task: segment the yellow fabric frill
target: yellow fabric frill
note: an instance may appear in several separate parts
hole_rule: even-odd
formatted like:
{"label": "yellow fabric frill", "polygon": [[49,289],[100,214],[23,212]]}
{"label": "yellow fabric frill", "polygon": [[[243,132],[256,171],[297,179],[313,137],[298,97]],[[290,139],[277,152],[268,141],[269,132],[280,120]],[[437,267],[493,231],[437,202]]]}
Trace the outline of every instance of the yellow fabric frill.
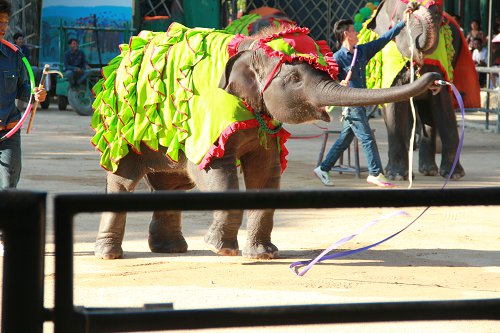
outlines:
{"label": "yellow fabric frill", "polygon": [[112,60],[103,70],[103,79],[98,82],[94,88],[96,95],[92,125],[96,132],[91,142],[102,153],[100,162],[103,168],[115,172],[121,159],[129,153],[129,147],[140,153],[142,142],[152,149],[157,150],[159,145],[167,147],[167,154],[172,161],[177,161],[181,150],[191,162],[199,164],[223,131],[236,121],[247,121],[255,118],[252,112],[248,110],[240,99],[218,88],[218,84],[228,58],[227,45],[235,36],[217,30],[200,28],[190,29],[174,22],[166,32],[141,31],[138,36],[133,37],[128,45],[121,45],[121,54]]}

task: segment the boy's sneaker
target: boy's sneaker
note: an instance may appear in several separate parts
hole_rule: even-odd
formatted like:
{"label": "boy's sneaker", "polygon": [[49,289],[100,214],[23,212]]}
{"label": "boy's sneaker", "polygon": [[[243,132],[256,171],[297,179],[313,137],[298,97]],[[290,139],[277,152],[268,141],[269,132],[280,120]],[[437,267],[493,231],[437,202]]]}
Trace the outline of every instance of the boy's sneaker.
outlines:
{"label": "boy's sneaker", "polygon": [[321,170],[321,166],[319,166],[313,170],[314,174],[318,177],[325,186],[334,186],[334,184],[332,180],[330,178],[329,172]]}
{"label": "boy's sneaker", "polygon": [[382,173],[377,176],[369,175],[367,178],[367,182],[371,184],[373,184],[380,187],[389,188],[394,187],[395,185],[387,180],[387,178]]}

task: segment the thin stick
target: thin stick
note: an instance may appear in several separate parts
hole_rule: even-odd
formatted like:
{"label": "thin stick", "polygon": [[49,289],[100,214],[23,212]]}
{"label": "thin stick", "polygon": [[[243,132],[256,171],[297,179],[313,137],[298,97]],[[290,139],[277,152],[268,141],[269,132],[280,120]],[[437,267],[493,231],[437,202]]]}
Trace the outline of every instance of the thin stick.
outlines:
{"label": "thin stick", "polygon": [[[39,103],[36,99],[34,105],[31,115],[26,132],[29,135],[32,125],[35,115]],[[50,65],[46,64],[44,67],[42,75],[39,86],[37,87],[40,89],[44,87],[44,84],[43,84],[48,71],[50,67]]]}

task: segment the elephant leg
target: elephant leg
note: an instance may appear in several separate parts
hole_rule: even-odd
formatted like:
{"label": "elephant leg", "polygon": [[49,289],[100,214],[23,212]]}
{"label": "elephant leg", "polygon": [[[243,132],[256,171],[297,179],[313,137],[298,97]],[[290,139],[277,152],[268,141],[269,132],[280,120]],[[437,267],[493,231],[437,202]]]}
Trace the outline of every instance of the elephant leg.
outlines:
{"label": "elephant leg", "polygon": [[410,111],[410,106],[408,102],[399,102],[397,103],[389,103],[382,109],[388,135],[388,162],[385,168],[385,175],[392,180],[408,180],[408,142],[409,128],[411,124]]}
{"label": "elephant leg", "polygon": [[[278,190],[280,186],[281,167],[279,157],[279,153],[277,148],[276,139],[268,136],[268,149],[263,149],[262,147],[244,155],[240,160],[244,175],[245,185],[248,190],[252,190],[273,189]],[[242,253],[243,256],[254,259],[273,259],[278,257],[278,249],[271,241],[271,234],[273,226],[274,209],[251,209],[247,211],[247,241]]]}
{"label": "elephant leg", "polygon": [[[122,244],[125,232],[126,216],[126,212],[104,212],[101,217],[99,229],[96,239],[94,252],[96,257],[104,259],[117,259],[123,256]],[[127,178],[108,172],[106,180],[107,182],[106,192],[109,193],[130,192],[134,190],[140,178],[135,177],[131,178]]]}
{"label": "elephant leg", "polygon": [[[213,221],[204,237],[204,241],[210,250],[220,255],[231,256],[238,256],[239,248],[237,237],[238,231],[242,223],[242,218],[243,214],[241,210],[231,210],[223,211],[217,210],[213,212]],[[224,157],[213,160],[209,168],[204,170],[198,170],[198,167],[192,163],[188,163],[188,168],[191,176],[201,191],[217,191],[238,190],[239,188],[236,164],[236,159],[232,153],[226,150]],[[228,150],[231,145],[227,145]]]}
{"label": "elephant leg", "polygon": [[422,124],[422,136],[420,140],[418,166],[419,173],[426,176],[434,176],[438,174],[438,168],[435,161],[436,151],[437,132],[435,124],[434,108],[437,102],[437,96],[430,94],[425,94],[425,98],[421,98],[416,103],[419,117]]}
{"label": "elephant leg", "polygon": [[[448,93],[442,92],[437,95],[439,98],[435,105],[438,105],[437,110],[433,111],[435,126],[439,132],[442,144],[441,161],[439,169],[439,173],[442,177],[446,177],[451,173],[456,154],[460,152],[457,151],[460,139],[458,133],[456,117],[452,102],[451,95]],[[456,180],[465,176],[465,170],[457,159],[457,163],[450,178]]]}
{"label": "elephant leg", "polygon": [[438,169],[437,165],[435,161],[436,147],[436,136],[437,134],[435,128],[425,124],[423,124],[422,138],[421,138],[419,150],[419,173],[426,176],[436,176],[438,173]]}
{"label": "elephant leg", "polygon": [[[187,252],[188,246],[182,234],[181,215],[181,211],[154,211],[152,217],[149,227],[149,232],[148,243],[151,251],[157,253],[183,253]],[[165,190],[182,190],[189,189],[193,187],[190,180],[187,176],[177,173],[155,172],[146,175],[146,180],[149,186],[152,191]]]}

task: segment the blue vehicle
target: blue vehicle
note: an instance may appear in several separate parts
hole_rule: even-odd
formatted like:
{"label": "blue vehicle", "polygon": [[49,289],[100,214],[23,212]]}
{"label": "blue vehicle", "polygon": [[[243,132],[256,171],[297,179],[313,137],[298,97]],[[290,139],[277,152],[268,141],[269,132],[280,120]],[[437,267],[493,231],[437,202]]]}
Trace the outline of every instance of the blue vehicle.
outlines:
{"label": "blue vehicle", "polygon": [[65,110],[69,104],[79,115],[92,115],[92,108],[93,96],[91,89],[100,78],[100,69],[120,52],[119,45],[127,42],[134,31],[131,27],[132,23],[132,0],[113,0],[114,7],[107,4],[111,1],[97,0],[89,0],[85,3],[68,3],[63,6],[50,1],[45,1],[42,8],[40,54],[40,65],[41,69],[46,64],[64,73],[64,55],[68,48],[68,40],[74,38],[80,43],[80,49],[84,52],[89,68],[90,74],[85,82],[77,86],[71,86],[66,78],[60,78],[56,75],[51,75],[47,83],[48,97],[45,107],[49,104],[51,100],[57,100],[59,110]]}
{"label": "blue vehicle", "polygon": [[[88,0],[83,4],[79,2],[67,2],[64,6],[56,5],[57,1],[48,0],[43,2],[41,25],[40,60],[40,69],[46,64],[64,73],[63,63],[64,53],[67,49],[67,41],[71,38],[77,39],[91,69],[91,74],[86,82],[78,87],[71,87],[66,79],[52,75],[48,78],[46,88],[49,94],[42,107],[48,107],[51,101],[57,100],[59,110],[66,110],[68,103],[79,115],[91,115],[93,98],[91,88],[100,78],[100,69],[120,53],[119,44],[128,43],[131,36],[138,31],[143,30],[165,31],[172,22],[176,21],[189,26],[195,26],[211,28],[220,28],[226,26],[229,11],[235,12],[236,1],[220,0],[199,1],[195,0],[160,0],[152,2],[148,1],[124,0]],[[132,7],[136,8],[134,17]]]}

